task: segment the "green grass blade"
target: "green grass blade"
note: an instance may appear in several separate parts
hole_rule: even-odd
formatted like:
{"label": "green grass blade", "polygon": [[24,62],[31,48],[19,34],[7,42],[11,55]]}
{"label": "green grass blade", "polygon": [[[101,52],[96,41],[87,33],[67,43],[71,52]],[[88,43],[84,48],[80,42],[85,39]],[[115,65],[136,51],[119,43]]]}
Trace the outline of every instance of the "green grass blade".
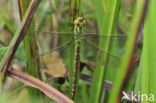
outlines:
{"label": "green grass blade", "polygon": [[[145,29],[144,36],[144,42],[142,58],[143,63],[142,64],[142,85],[141,92],[142,94],[146,94],[151,97],[153,97],[149,94],[152,94],[154,97],[156,94],[156,85],[155,80],[156,76],[156,72],[155,68],[156,68],[155,64],[156,58],[154,54],[155,54],[156,50],[156,46],[155,45],[156,41],[155,37],[156,39],[156,28],[155,30],[156,22],[156,11],[155,13],[156,7],[155,8],[156,1],[154,0],[150,0],[149,10],[146,21],[144,27],[145,27],[144,31]],[[150,100],[148,100],[146,101],[145,97],[144,100],[140,103],[148,103],[146,102]],[[152,103],[154,103],[154,101],[149,102]],[[152,98],[151,99],[152,101]]]}
{"label": "green grass blade", "polygon": [[[146,11],[144,11],[146,7],[145,7],[148,3],[147,4],[148,0],[139,0],[141,1],[137,1],[136,10],[135,9],[134,19],[133,19],[129,33],[129,37],[127,42],[126,45],[125,52],[123,56],[121,64],[116,76],[114,87],[112,93],[111,91],[111,95],[109,99],[109,103],[113,103],[117,102],[117,100],[118,95],[119,97],[119,93],[121,93],[122,84],[124,80],[124,76],[125,77],[132,62],[132,58],[134,53],[135,46],[137,35],[140,29],[142,22],[143,24],[144,13],[146,13]],[[122,101],[120,100],[118,100],[118,101]]]}
{"label": "green grass blade", "polygon": [[[30,75],[35,77],[41,79],[40,69],[39,66],[40,68],[39,64],[40,64],[38,59],[38,55],[37,52],[38,52],[36,48],[38,48],[36,44],[35,34],[33,33],[30,33],[26,34],[24,41],[25,45],[26,60],[27,64],[27,71],[29,75],[30,73]],[[28,87],[28,90],[29,96],[32,102],[33,102],[34,98],[39,98],[37,99],[41,98],[41,92],[37,89],[32,87]],[[27,9],[29,4],[28,0],[19,0],[20,14],[21,19],[22,19]],[[30,30],[30,32],[35,30],[35,23],[33,18],[30,25],[30,26],[28,30],[29,32]],[[30,38],[35,38],[33,39]]]}
{"label": "green grass blade", "polygon": [[[111,35],[115,30],[115,26],[118,12],[119,8],[120,1],[118,1],[110,0],[106,2],[106,0],[104,3],[106,7],[103,6],[101,2],[101,0],[96,0],[96,6],[97,10],[96,11],[97,15],[98,29],[100,34],[106,34]],[[93,77],[93,81],[91,91],[91,97],[90,95],[91,101],[89,102],[94,103],[99,103],[101,99],[102,89],[103,91],[103,86],[105,78],[105,76],[106,66],[103,66],[104,61],[108,60],[107,59],[107,56],[104,56],[104,53],[100,53],[98,54],[99,58],[97,60],[95,72]],[[108,38],[106,43],[107,43],[105,48],[104,44],[105,40],[100,39],[100,45],[99,43],[100,48],[104,48],[106,52],[107,51],[110,51],[108,50],[112,48],[110,46],[111,38]],[[103,9],[105,8],[106,10]]]}
{"label": "green grass blade", "polygon": [[[66,51],[68,52],[72,52],[71,53],[69,60],[69,66],[68,67],[70,68],[69,81],[69,94],[71,99],[72,97],[72,91],[73,77],[74,63],[74,57],[75,53],[74,44],[71,49],[70,47],[70,51]],[[74,23],[74,21],[75,15],[73,14],[75,6],[75,0],[69,0],[69,23]],[[70,26],[69,29],[70,32],[73,32],[74,30],[73,26]],[[73,42],[72,42],[73,44],[75,43]]]}
{"label": "green grass blade", "polygon": [[138,68],[137,73],[136,81],[134,82],[136,82],[135,85],[134,89],[134,93],[138,93],[138,91],[141,91],[141,87],[142,77],[142,60],[141,60]]}
{"label": "green grass blade", "polygon": [[2,57],[2,61],[0,65],[1,73],[0,72],[1,80],[4,81],[5,77],[6,70],[7,70],[15,53],[15,52],[23,38],[24,37],[27,30],[29,26],[29,22],[30,23],[33,16],[36,10],[38,5],[40,2],[40,0],[33,0],[30,4],[30,6],[29,6],[27,11],[23,19],[23,22],[22,23],[18,28],[8,48],[8,49],[5,54],[3,58]]}
{"label": "green grass blade", "polygon": [[5,16],[3,16],[2,19],[5,24],[12,33],[14,34],[16,31],[13,25],[9,22]]}

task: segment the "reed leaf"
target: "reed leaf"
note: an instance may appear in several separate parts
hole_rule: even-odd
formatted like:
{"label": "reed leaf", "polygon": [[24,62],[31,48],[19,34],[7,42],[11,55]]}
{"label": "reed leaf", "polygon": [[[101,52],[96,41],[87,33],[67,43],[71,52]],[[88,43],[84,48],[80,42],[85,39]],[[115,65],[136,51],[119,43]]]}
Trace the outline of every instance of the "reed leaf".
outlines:
{"label": "reed leaf", "polygon": [[40,0],[33,0],[30,4],[26,13],[23,19],[22,23],[18,28],[8,48],[3,58],[2,59],[0,66],[1,71],[0,75],[1,81],[4,81],[5,80],[5,76],[6,72],[8,69],[10,65],[12,59],[15,53],[15,52],[23,38],[24,38],[26,31],[27,31],[30,24],[32,18],[36,10],[38,5],[40,2]]}
{"label": "reed leaf", "polygon": [[[27,34],[26,35],[24,40],[25,46],[26,59],[27,65],[27,71],[29,75],[30,73],[30,75],[35,77],[41,79],[40,67],[39,63],[40,65],[39,61],[38,56],[37,52],[38,54],[38,49],[36,48],[38,48],[36,44],[35,34],[33,33],[29,33]],[[25,13],[28,7],[29,3],[29,1],[27,0],[21,0],[17,1],[19,2],[19,8],[21,20],[22,20]],[[30,87],[28,87],[29,98],[30,96],[31,98],[32,103],[34,99],[35,98],[40,98],[41,96],[41,92],[38,90],[34,88]],[[35,30],[34,26],[34,24],[35,26],[34,17],[31,22],[30,26],[28,30],[30,32]],[[31,39],[32,38],[34,39]]]}
{"label": "reed leaf", "polygon": [[[111,95],[109,99],[109,103],[111,103],[120,102],[121,100],[122,91],[125,85],[123,82],[124,82],[125,79],[126,81],[126,74],[130,73],[128,72],[132,67],[132,63],[135,49],[137,37],[142,25],[144,21],[145,15],[147,11],[148,0],[143,0],[141,1],[137,1],[137,3],[134,16],[133,20],[131,24],[131,27],[129,32],[129,36],[128,40],[126,44],[125,52],[123,56],[122,61],[116,76],[115,81],[114,87],[112,93],[111,91]],[[121,98],[118,98],[119,97]]]}
{"label": "reed leaf", "polygon": [[[98,29],[101,36],[102,34],[111,36],[115,31],[115,26],[120,3],[120,1],[116,1],[112,0],[101,2],[100,0],[96,0],[96,9],[97,7],[96,13],[97,15]],[[105,77],[106,67],[108,70],[107,66],[103,66],[103,63],[107,61],[108,60],[107,56],[104,56],[104,53],[98,53],[98,57],[96,63],[96,68],[94,73],[92,86],[91,91],[90,102],[93,103],[99,103],[101,100],[101,96],[102,94],[104,81],[106,76]],[[111,48],[110,44],[111,42],[111,38],[108,38],[106,43],[107,43],[105,48],[104,44],[105,40],[100,39],[99,44],[100,48],[104,48],[106,50],[104,51],[109,51]]]}
{"label": "reed leaf", "polygon": [[155,13],[156,7],[155,8],[156,1],[154,0],[150,0],[149,9],[149,10],[146,21],[145,20],[144,31],[144,41],[142,57],[142,66],[141,64],[142,68],[141,67],[142,71],[142,80],[141,93],[143,94],[147,94],[148,97],[147,98],[143,98],[143,99],[142,103],[152,102],[154,103],[154,97],[156,94],[156,83],[154,82],[156,77],[155,72],[156,74],[155,65],[156,57],[153,55],[156,51],[156,45],[155,47],[156,38],[155,40],[156,36],[156,28],[155,30],[156,22],[156,11]]}

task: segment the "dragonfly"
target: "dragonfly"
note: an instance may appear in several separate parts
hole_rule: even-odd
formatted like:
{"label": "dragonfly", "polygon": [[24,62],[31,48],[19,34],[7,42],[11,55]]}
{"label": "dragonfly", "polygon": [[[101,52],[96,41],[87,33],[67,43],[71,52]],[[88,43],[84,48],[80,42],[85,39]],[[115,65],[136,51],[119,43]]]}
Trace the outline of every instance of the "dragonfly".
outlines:
{"label": "dragonfly", "polygon": [[[78,86],[79,75],[81,70],[81,58],[85,60],[86,59],[89,61],[93,61],[95,62],[97,55],[97,54],[99,51],[103,53],[109,58],[113,62],[111,62],[107,64],[104,63],[104,65],[106,65],[117,68],[116,67],[120,61],[120,57],[113,54],[113,53],[106,51],[98,46],[99,40],[101,38],[106,41],[108,38],[109,36],[114,43],[115,44],[117,44],[117,42],[120,42],[116,46],[121,49],[121,53],[122,52],[127,36],[123,34],[112,35],[110,36],[104,35],[100,36],[99,34],[95,33],[86,33],[84,32],[84,28],[86,24],[86,20],[82,17],[78,17],[74,22],[74,32],[51,32],[40,30],[33,31],[38,34],[38,42],[41,52],[40,56],[42,64],[48,66],[48,65],[57,63],[57,66],[52,66],[52,68],[65,68],[65,65],[61,65],[63,64],[63,62],[62,58],[66,59],[65,60],[65,62],[69,63],[68,60],[72,52],[70,54],[69,51],[74,48],[74,65],[72,93],[74,98],[77,86]],[[58,78],[60,75],[59,73],[61,73],[61,75],[64,75],[64,69],[61,69],[61,71],[55,70],[55,73],[58,72],[58,76],[57,74]],[[61,60],[60,58],[58,59],[59,56],[63,56],[62,57]],[[64,50],[68,51],[63,54]],[[60,55],[59,53],[55,51],[59,51]],[[46,44],[50,43],[49,44],[49,45]],[[54,58],[53,59],[53,60],[50,59]],[[69,57],[66,56],[68,55]]]}

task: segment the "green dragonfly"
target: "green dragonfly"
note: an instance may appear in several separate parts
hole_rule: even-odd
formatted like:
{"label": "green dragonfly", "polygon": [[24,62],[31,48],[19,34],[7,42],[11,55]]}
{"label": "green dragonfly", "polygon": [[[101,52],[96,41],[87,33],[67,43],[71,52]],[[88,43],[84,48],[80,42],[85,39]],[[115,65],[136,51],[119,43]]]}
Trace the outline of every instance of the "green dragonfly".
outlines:
{"label": "green dragonfly", "polygon": [[[95,61],[97,58],[97,52],[101,52],[108,56],[112,62],[108,63],[109,66],[116,68],[116,66],[120,61],[120,56],[117,56],[112,53],[108,51],[107,52],[103,49],[98,46],[99,40],[101,38],[106,41],[108,38],[109,37],[106,35],[101,36],[96,33],[84,33],[84,27],[86,24],[86,20],[81,17],[78,17],[74,22],[74,32],[50,32],[39,30],[37,30],[34,32],[41,36],[38,36],[38,42],[41,52],[40,56],[41,58],[42,64],[47,67],[47,65],[57,63],[60,59],[57,62],[57,59],[55,57],[58,57],[58,53],[52,54],[57,51],[59,51],[59,56],[63,56],[60,58],[63,58],[67,64],[69,62],[68,59],[70,56],[72,52],[71,50],[74,48],[74,60],[73,87],[72,86],[73,97],[75,96],[75,92],[78,85],[79,76],[81,67],[80,69],[81,60],[86,60],[95,62]],[[112,43],[119,47],[122,53],[123,49],[127,36],[123,34],[118,34],[110,36],[111,40],[116,42],[117,43]],[[54,56],[54,59],[52,61],[51,59],[53,58]],[[52,67],[55,68],[57,67],[57,66]],[[64,50],[66,51],[68,52],[64,52]],[[58,64],[58,68],[60,65]],[[51,55],[53,54],[53,57]],[[105,62],[104,65],[106,65]],[[64,67],[60,67],[61,68],[65,67],[63,66]],[[117,44],[118,42],[118,46]],[[68,58],[67,56],[68,54]]]}

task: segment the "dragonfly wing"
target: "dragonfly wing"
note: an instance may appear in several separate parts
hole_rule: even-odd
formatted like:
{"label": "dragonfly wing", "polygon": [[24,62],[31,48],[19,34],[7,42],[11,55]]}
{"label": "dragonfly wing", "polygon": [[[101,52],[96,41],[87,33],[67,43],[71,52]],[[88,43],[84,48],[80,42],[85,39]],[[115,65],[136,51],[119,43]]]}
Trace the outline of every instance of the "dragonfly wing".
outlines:
{"label": "dragonfly wing", "polygon": [[106,43],[107,39],[111,38],[109,39],[112,41],[118,41],[118,45],[120,46],[124,46],[124,44],[126,41],[128,36],[124,34],[115,34],[109,35],[111,36],[104,34],[106,35],[102,34],[104,35],[100,35],[95,33],[85,33],[83,36],[84,39],[89,40],[93,40],[93,38],[95,42],[95,40],[98,41],[101,39],[105,41]]}
{"label": "dragonfly wing", "polygon": [[[124,49],[124,45],[127,37],[123,35],[122,37],[122,35],[114,36],[104,36],[94,35],[88,34],[90,35],[83,35],[83,43],[86,47],[91,56],[89,57],[91,58],[98,59],[98,53],[101,53],[105,55],[103,56],[107,56],[108,60],[107,58],[107,63],[105,60],[103,63],[104,65],[108,64],[106,65],[113,68],[117,68],[117,67],[119,64],[121,59],[122,53]],[[109,38],[110,40],[109,50],[108,48],[107,52],[105,48],[107,45],[107,43],[106,43]],[[104,40],[104,42],[103,47],[98,46],[99,44],[100,39],[103,40]],[[122,42],[122,45],[119,44]]]}
{"label": "dragonfly wing", "polygon": [[[69,32],[51,32],[39,30],[37,30],[33,32],[29,32],[31,33],[35,33],[37,38],[38,46],[39,44],[41,54],[45,53],[45,51],[51,50],[59,47],[63,45],[69,43],[67,42],[73,39],[74,39],[73,36],[73,34]],[[35,38],[30,38],[33,39]]]}
{"label": "dragonfly wing", "polygon": [[47,69],[44,69],[45,73],[51,76],[56,78],[57,77],[63,77],[65,76],[67,71],[66,66],[69,61],[69,59],[68,61],[70,55],[69,54],[70,49],[73,47],[72,41],[71,41],[64,46],[60,46],[56,51],[56,48],[54,52],[54,50],[49,51],[51,52],[46,53],[40,57],[42,61],[42,65]]}
{"label": "dragonfly wing", "polygon": [[66,73],[65,57],[66,58],[68,58],[66,52],[73,46],[74,40],[73,35],[70,33],[59,33],[43,32],[35,32],[37,35],[37,43],[39,47],[39,52],[40,52],[39,56],[41,63],[40,63],[43,70],[46,74],[47,78],[49,76],[51,76],[55,78],[60,77],[64,77]]}

